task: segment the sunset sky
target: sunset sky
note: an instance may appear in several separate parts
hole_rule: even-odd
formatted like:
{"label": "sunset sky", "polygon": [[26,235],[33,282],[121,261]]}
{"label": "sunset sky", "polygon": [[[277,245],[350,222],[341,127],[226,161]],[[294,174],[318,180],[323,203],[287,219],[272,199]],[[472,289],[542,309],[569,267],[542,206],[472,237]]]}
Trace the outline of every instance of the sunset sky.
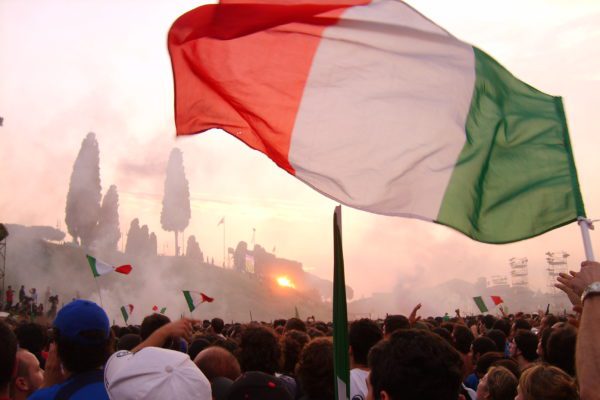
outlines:
{"label": "sunset sky", "polygon": [[[173,254],[173,235],[160,228],[160,215],[166,164],[171,148],[181,148],[192,199],[192,218],[184,236],[195,235],[204,253],[221,265],[223,249],[223,227],[216,224],[225,216],[226,245],[233,247],[241,240],[250,241],[255,227],[257,243],[281,257],[301,261],[305,269],[329,280],[332,275],[332,213],[336,204],[281,170],[264,155],[252,150],[225,132],[215,130],[190,137],[176,138],[173,117],[173,83],[166,43],[167,30],[178,16],[202,3],[164,0],[41,1],[0,0],[0,112],[5,124],[0,129],[0,208],[1,222],[58,226],[66,232],[64,210],[71,170],[82,140],[89,131],[95,132],[99,145],[103,194],[114,183],[119,190],[121,231],[125,233],[136,216],[159,236],[159,253]],[[498,2],[475,0],[413,0],[408,3],[462,40],[483,49],[521,79],[544,92],[563,96],[585,205],[590,218],[600,218],[600,128],[600,3],[596,0],[509,0]],[[545,287],[545,252],[565,250],[570,254],[570,266],[575,269],[584,256],[578,227],[575,223],[533,239],[509,245],[480,244],[448,228],[420,221],[374,215],[343,207],[343,234],[347,281],[358,297],[391,290],[400,283],[426,287],[455,277],[474,282],[476,278],[509,273],[508,258],[528,256],[533,289]],[[596,252],[600,256],[600,233],[591,232]]]}

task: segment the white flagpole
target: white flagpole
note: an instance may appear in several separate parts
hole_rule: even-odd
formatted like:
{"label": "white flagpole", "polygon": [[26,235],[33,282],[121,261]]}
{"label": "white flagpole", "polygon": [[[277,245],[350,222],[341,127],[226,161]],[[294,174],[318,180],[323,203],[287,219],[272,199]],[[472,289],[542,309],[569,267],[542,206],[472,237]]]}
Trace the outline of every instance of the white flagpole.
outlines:
{"label": "white flagpole", "polygon": [[593,221],[584,217],[578,217],[578,223],[580,227],[583,241],[586,259],[588,261],[596,261],[594,256],[590,237],[589,230],[594,228],[593,225]]}

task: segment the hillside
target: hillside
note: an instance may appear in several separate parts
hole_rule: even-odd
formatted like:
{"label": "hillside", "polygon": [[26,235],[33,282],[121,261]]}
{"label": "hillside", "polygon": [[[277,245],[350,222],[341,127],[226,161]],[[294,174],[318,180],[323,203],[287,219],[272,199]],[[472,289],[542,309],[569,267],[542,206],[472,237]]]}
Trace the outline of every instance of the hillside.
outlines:
{"label": "hillside", "polygon": [[302,319],[312,314],[318,319],[331,320],[330,305],[321,302],[321,296],[314,290],[302,293],[294,289],[281,287],[273,281],[260,280],[257,276],[225,269],[183,257],[156,256],[152,257],[133,258],[123,253],[96,255],[100,259],[113,264],[132,264],[134,268],[130,275],[113,273],[94,279],[82,248],[73,245],[48,242],[36,235],[23,233],[11,234],[7,240],[6,283],[17,289],[23,284],[27,288],[36,287],[42,299],[48,289],[53,294],[58,292],[61,304],[77,297],[99,301],[98,287],[101,291],[103,303],[110,317],[122,323],[119,308],[125,304],[133,304],[135,308],[130,322],[139,323],[144,316],[151,312],[152,306],[167,307],[167,316],[177,319],[181,314],[190,315],[181,290],[193,290],[203,292],[215,299],[214,303],[203,303],[193,313],[193,318],[204,319],[218,316],[228,321],[249,321],[251,313],[254,320],[270,321],[276,318],[288,318],[294,315],[296,306]]}

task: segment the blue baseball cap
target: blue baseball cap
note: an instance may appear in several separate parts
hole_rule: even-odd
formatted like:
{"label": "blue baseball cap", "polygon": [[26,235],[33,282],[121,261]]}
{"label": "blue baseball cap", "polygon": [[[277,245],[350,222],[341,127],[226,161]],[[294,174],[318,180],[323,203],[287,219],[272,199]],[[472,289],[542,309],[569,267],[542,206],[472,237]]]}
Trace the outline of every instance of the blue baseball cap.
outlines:
{"label": "blue baseball cap", "polygon": [[102,308],[92,301],[78,299],[73,301],[62,308],[58,313],[53,323],[54,327],[58,329],[60,335],[83,345],[91,345],[98,344],[98,341],[94,341],[81,335],[82,332],[91,331],[100,331],[104,333],[103,341],[109,338],[110,332],[110,324],[108,316]]}

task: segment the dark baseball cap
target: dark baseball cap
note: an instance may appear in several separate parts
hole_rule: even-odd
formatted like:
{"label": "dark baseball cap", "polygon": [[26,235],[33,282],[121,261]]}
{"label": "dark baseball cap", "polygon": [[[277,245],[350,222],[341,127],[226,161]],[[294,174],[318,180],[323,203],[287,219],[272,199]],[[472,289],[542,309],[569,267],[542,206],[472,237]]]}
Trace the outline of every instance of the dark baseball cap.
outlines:
{"label": "dark baseball cap", "polygon": [[292,396],[286,388],[284,382],[280,379],[274,376],[262,372],[254,371],[243,373],[232,385],[229,392],[228,400],[293,400]]}
{"label": "dark baseball cap", "polygon": [[53,325],[58,331],[60,335],[80,344],[87,345],[93,345],[98,344],[98,340],[94,341],[81,334],[88,331],[100,331],[104,333],[102,341],[108,339],[110,334],[110,324],[108,316],[102,308],[92,301],[79,299],[73,301],[62,308],[58,313],[54,321]]}

